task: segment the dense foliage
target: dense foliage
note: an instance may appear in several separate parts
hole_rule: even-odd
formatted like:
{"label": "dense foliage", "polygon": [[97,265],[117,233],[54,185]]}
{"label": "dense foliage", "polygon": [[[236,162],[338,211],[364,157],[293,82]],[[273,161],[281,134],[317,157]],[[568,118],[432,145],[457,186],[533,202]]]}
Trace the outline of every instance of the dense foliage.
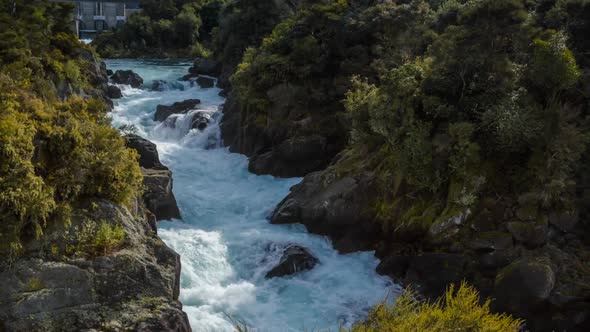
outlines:
{"label": "dense foliage", "polygon": [[[588,77],[581,76],[588,61],[588,42],[582,37],[590,33],[587,19],[581,18],[590,8],[589,1],[538,1],[510,0],[488,1],[356,1],[330,0],[302,6],[296,14],[278,24],[260,46],[248,49],[232,81],[242,103],[242,119],[261,128],[284,126],[282,117],[269,99],[274,88],[283,84],[307,87],[306,93],[299,96],[306,108],[295,120],[332,114],[324,127],[316,121],[308,131],[331,135],[334,128],[350,127],[350,143],[373,156],[372,167],[378,172],[382,195],[375,202],[375,209],[381,220],[395,220],[398,226],[420,220],[424,226],[464,213],[477,204],[483,195],[500,195],[514,198],[521,207],[534,214],[539,210],[571,211],[577,203],[581,162],[590,138],[587,133]],[[337,126],[345,107],[347,114],[347,126]],[[346,96],[340,96],[337,90],[340,86],[350,89]]]}
{"label": "dense foliage", "polygon": [[45,227],[50,223],[67,223],[77,202],[86,198],[102,198],[129,205],[140,189],[141,179],[136,153],[125,148],[124,141],[118,132],[111,128],[103,101],[95,98],[85,99],[75,96],[79,93],[89,96],[95,94],[90,79],[89,68],[92,64],[80,59],[81,55],[93,57],[92,52],[79,42],[69,28],[70,6],[51,4],[45,1],[0,1],[0,41],[3,45],[0,52],[0,153],[2,161],[0,165],[0,240],[0,253],[13,255],[18,253],[24,240],[42,235]]}
{"label": "dense foliage", "polygon": [[482,305],[477,290],[470,286],[463,284],[457,289],[451,286],[444,297],[433,303],[416,301],[414,294],[410,291],[406,291],[399,296],[393,306],[383,302],[372,309],[367,320],[352,327],[351,332],[389,332],[422,331],[428,332],[457,331],[480,331],[499,332],[518,331],[523,322],[502,314],[493,314],[490,310],[490,301],[486,300]]}
{"label": "dense foliage", "polygon": [[213,29],[218,26],[218,14],[226,0],[169,0],[163,1],[143,0],[139,2],[142,8],[141,12],[131,16],[126,24],[117,30],[102,33],[95,39],[93,43],[101,55],[107,57],[136,56],[173,54],[177,56],[209,56],[209,51],[202,45],[210,40]]}
{"label": "dense foliage", "polygon": [[[394,184],[405,183],[414,187],[414,204],[422,204],[426,199],[437,210],[426,223],[434,222],[437,216],[449,217],[473,207],[482,193],[518,197],[519,204],[533,213],[540,209],[570,211],[576,203],[576,175],[588,142],[584,95],[579,95],[580,72],[566,31],[547,29],[536,20],[526,19],[530,15],[537,15],[536,7],[528,7],[524,0],[446,2],[442,7],[424,10],[430,43],[426,50],[380,73],[379,83],[375,85],[358,78],[344,101],[352,122],[351,140],[355,144],[367,144],[378,151],[386,204],[379,204],[380,212],[394,211],[399,202]],[[384,219],[392,218],[392,214],[382,213]]]}

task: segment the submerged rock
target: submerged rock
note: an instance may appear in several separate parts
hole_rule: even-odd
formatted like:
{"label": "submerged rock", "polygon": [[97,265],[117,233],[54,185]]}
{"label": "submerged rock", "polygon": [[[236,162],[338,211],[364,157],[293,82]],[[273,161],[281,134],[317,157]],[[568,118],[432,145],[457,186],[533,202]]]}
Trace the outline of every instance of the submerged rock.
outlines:
{"label": "submerged rock", "polygon": [[108,87],[107,94],[109,98],[113,99],[117,99],[122,98],[122,94],[121,89],[116,86],[112,85],[109,85]]}
{"label": "submerged rock", "polygon": [[289,245],[284,251],[278,264],[264,276],[268,279],[276,277],[281,277],[312,269],[320,261],[315,257],[306,249],[297,245]]}
{"label": "submerged rock", "polygon": [[139,75],[135,73],[131,70],[118,70],[111,76],[111,80],[115,83],[120,84],[124,84],[132,86],[134,88],[139,88],[143,83],[143,79]]}
{"label": "submerged rock", "polygon": [[184,86],[179,82],[170,82],[163,80],[153,80],[152,83],[151,90],[154,91],[159,91],[178,90],[184,90]]}
{"label": "submerged rock", "polygon": [[154,118],[154,122],[155,121],[161,122],[167,119],[170,115],[175,114],[180,114],[185,113],[191,110],[196,109],[194,108],[202,102],[198,99],[189,99],[181,102],[177,102],[173,104],[168,106],[164,105],[158,105],[156,111]]}
{"label": "submerged rock", "polygon": [[196,112],[193,116],[191,124],[191,129],[197,129],[201,131],[205,130],[208,126],[211,120],[211,116],[209,113],[203,112]]}

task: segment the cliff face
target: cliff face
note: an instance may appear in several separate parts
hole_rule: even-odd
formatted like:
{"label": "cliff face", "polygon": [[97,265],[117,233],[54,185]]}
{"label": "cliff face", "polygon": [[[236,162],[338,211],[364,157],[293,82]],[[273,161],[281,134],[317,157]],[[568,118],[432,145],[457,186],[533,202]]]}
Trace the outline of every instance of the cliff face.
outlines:
{"label": "cliff face", "polygon": [[144,204],[158,194],[167,196],[170,204],[174,205],[169,172],[159,193],[142,200],[142,175],[136,152],[125,147],[125,141],[111,125],[106,113],[112,104],[108,97],[108,79],[105,65],[92,50],[79,42],[69,29],[71,6],[47,1],[18,1],[0,4],[0,105],[0,233],[0,331],[78,331],[83,330],[134,331],[190,331],[188,320],[178,299],[179,293],[180,259],[156,234],[156,215],[162,211],[148,211]]}
{"label": "cliff face", "polygon": [[[3,286],[0,292],[0,321],[4,331],[77,331],[90,329],[116,331],[190,331],[188,320],[178,299],[179,292],[180,256],[165,245],[149,224],[142,207],[132,213],[128,208],[103,200],[90,200],[76,207],[69,227],[48,229],[42,240],[32,240],[25,245],[25,255],[2,269],[0,277]],[[93,246],[97,236],[91,225],[98,221],[109,225],[121,227],[125,237],[114,248],[104,252],[99,246],[93,255],[83,256],[71,254],[83,247]]]}
{"label": "cliff face", "polygon": [[[64,213],[69,214],[67,223],[50,222],[40,238],[30,234],[22,238],[20,254],[0,263],[0,281],[3,286],[0,292],[0,331],[77,331],[91,329],[115,331],[190,331],[190,325],[179,300],[180,257],[157,236],[156,219],[179,217],[178,210],[171,189],[171,174],[159,161],[158,157],[135,147],[131,147],[155,161],[154,165],[143,165],[144,181],[148,188],[144,198],[137,200],[130,206],[103,199],[88,198],[79,200]],[[105,95],[107,80],[105,65],[89,52],[83,50],[81,60],[86,61],[87,74],[93,88],[77,91],[65,83],[55,91],[64,100],[78,96],[93,97],[110,102]],[[48,144],[38,141],[35,158],[42,162],[49,151],[45,151]],[[160,186],[151,184],[159,175],[167,184]],[[153,211],[149,211],[144,204],[152,205]],[[143,145],[150,143],[142,140]]]}

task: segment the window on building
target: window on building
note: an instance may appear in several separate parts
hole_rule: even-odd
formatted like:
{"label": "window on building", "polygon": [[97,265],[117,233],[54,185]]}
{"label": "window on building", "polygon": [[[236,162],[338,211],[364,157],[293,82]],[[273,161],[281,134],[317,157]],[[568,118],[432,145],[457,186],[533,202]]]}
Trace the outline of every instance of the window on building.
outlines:
{"label": "window on building", "polygon": [[95,15],[98,16],[103,16],[103,4],[100,2],[96,2],[95,5]]}

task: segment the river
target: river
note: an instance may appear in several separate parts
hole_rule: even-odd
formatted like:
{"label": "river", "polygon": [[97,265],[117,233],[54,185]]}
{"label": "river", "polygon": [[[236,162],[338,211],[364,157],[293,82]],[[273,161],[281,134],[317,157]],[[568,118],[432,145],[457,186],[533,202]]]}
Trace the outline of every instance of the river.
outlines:
{"label": "river", "polygon": [[[231,320],[240,320],[259,331],[308,331],[329,330],[334,331],[364,317],[371,306],[381,301],[393,286],[394,294],[399,290],[386,278],[377,275],[374,271],[379,261],[369,252],[339,255],[325,237],[309,234],[302,225],[271,225],[267,218],[277,204],[300,179],[280,179],[269,176],[257,176],[248,172],[246,156],[231,153],[219,143],[219,123],[221,119],[220,107],[224,101],[217,88],[207,89],[176,83],[168,91],[150,91],[151,81],[156,80],[175,82],[188,71],[189,63],[128,60],[108,60],[107,65],[110,70],[131,69],[144,78],[145,87],[138,89],[122,86],[123,98],[116,101],[112,117],[114,126],[135,125],[138,134],[157,144],[162,162],[174,172],[174,191],[183,217],[182,221],[159,222],[159,236],[181,255],[182,266],[180,299],[188,316],[194,332],[233,331]],[[199,108],[210,113],[215,120],[204,132],[189,130],[187,114],[177,119],[175,129],[152,121],[157,104],[168,104],[192,98],[200,99],[202,103]],[[265,274],[280,258],[280,245],[299,244],[309,249],[321,262],[312,270],[284,278],[265,279]]]}

